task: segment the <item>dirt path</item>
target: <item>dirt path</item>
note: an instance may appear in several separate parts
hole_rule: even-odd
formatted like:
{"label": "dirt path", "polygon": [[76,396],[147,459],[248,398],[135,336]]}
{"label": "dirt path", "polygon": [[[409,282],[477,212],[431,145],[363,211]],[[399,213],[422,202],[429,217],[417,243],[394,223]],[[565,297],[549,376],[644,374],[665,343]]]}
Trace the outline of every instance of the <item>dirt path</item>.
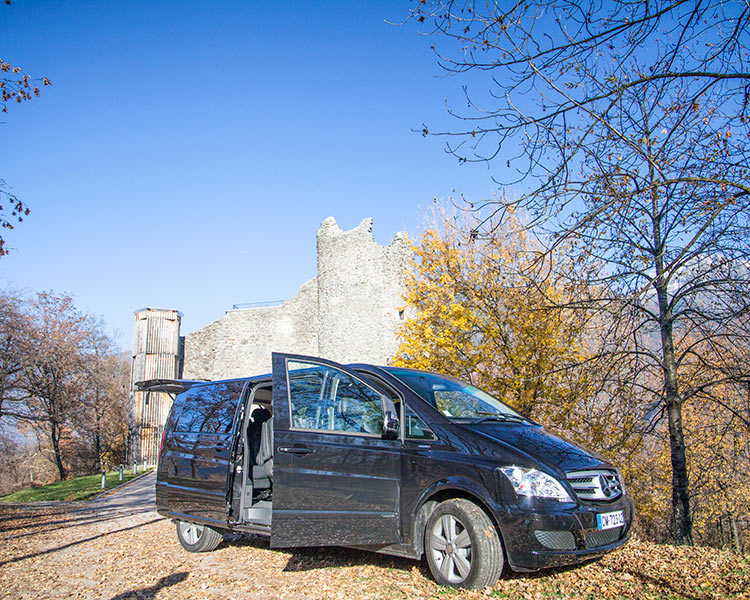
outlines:
{"label": "dirt path", "polygon": [[573,569],[510,577],[499,582],[494,589],[469,592],[440,588],[432,582],[422,563],[343,548],[315,548],[284,551],[270,550],[266,538],[230,534],[214,553],[189,554],[178,545],[172,523],[153,512],[153,476],[148,476],[98,501],[49,505],[0,506],[0,597],[14,600],[72,598],[113,600],[138,599],[327,599],[500,598],[668,598],[673,599],[750,598],[750,560],[713,549],[668,547],[634,542],[596,563]]}
{"label": "dirt path", "polygon": [[[143,598],[335,598],[382,597],[385,589],[364,591],[359,582],[374,581],[380,571],[390,570],[407,590],[412,577],[424,584],[425,578],[417,563],[344,549],[311,549],[288,552],[270,551],[266,539],[258,536],[228,535],[218,550],[204,554],[191,554],[184,551],[176,540],[174,525],[154,512],[153,475],[148,475],[99,500],[89,502],[0,506],[0,597],[17,599],[62,598],[112,599]],[[311,580],[310,569],[317,571]]]}

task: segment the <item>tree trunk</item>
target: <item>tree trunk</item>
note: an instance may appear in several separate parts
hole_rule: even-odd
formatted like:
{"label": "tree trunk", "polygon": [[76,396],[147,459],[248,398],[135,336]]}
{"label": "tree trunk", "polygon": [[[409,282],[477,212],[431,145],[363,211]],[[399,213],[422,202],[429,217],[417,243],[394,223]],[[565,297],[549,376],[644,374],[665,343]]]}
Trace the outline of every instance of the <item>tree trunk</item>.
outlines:
{"label": "tree trunk", "polygon": [[674,540],[677,545],[692,544],[692,522],[689,503],[689,483],[682,417],[682,399],[679,394],[677,378],[677,366],[674,349],[672,321],[672,315],[667,302],[666,284],[662,287],[657,284],[657,289],[659,300],[665,396],[668,420],[671,464],[672,468],[672,506],[674,526]]}
{"label": "tree trunk", "polygon": [[102,458],[101,446],[101,442],[99,433],[97,432],[94,436],[94,444],[95,448],[94,449],[97,462],[100,471],[105,469]]}
{"label": "tree trunk", "polygon": [[53,423],[51,426],[50,435],[52,443],[56,465],[59,473],[60,481],[65,480],[67,475],[62,461],[59,445],[59,431],[57,425]]}
{"label": "tree trunk", "polygon": [[741,547],[739,538],[739,534],[735,517],[734,513],[730,513],[731,535],[735,552],[738,554],[741,554]]}
{"label": "tree trunk", "polygon": [[[655,257],[656,279],[654,283],[657,294],[659,309],[659,321],[662,351],[662,365],[664,380],[664,389],[668,420],[672,476],[672,509],[674,524],[674,540],[677,545],[692,544],[692,521],[689,504],[689,483],[682,417],[682,399],[679,392],[678,381],[678,363],[675,355],[673,326],[674,316],[669,300],[668,283],[664,269],[664,259],[659,222],[655,217],[654,243],[658,251]],[[658,214],[655,203],[654,215]]]}
{"label": "tree trunk", "polygon": [[99,411],[100,408],[99,403],[99,395],[97,390],[96,398],[96,402],[94,414],[95,418],[94,445],[94,450],[99,470],[104,470],[105,468],[102,460],[101,441],[101,430],[100,423],[101,423]]}
{"label": "tree trunk", "polygon": [[692,521],[689,504],[689,483],[682,420],[681,399],[668,396],[667,405],[672,472],[672,504],[674,523],[674,540],[677,545],[692,544]]}

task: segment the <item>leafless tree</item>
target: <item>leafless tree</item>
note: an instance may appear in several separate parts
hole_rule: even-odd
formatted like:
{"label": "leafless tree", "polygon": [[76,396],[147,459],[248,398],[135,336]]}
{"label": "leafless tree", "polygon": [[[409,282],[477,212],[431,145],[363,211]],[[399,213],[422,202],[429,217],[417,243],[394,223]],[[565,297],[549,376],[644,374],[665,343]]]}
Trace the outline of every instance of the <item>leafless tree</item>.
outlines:
{"label": "leafless tree", "polygon": [[77,429],[88,439],[93,461],[92,467],[96,470],[106,468],[125,460],[125,445],[127,430],[127,403],[129,388],[129,361],[118,350],[113,339],[105,333],[102,323],[92,322],[85,344],[84,367],[84,385],[81,391],[81,409],[74,419]]}
{"label": "leafless tree", "polygon": [[52,450],[54,460],[61,480],[66,478],[68,471],[63,459],[63,447],[65,439],[71,432],[71,418],[80,408],[80,400],[84,383],[84,367],[82,353],[86,338],[88,322],[87,317],[76,309],[70,296],[59,296],[49,293],[40,293],[31,304],[30,315],[33,323],[27,343],[22,350],[24,357],[24,368],[22,383],[26,395],[25,410],[19,417],[32,424],[39,434],[46,436]]}
{"label": "leafless tree", "polygon": [[[595,303],[583,303],[577,308],[607,312],[617,324],[607,348],[615,360],[628,360],[634,379],[642,381],[652,409],[648,415],[667,415],[671,455],[674,537],[677,544],[692,542],[690,496],[681,408],[686,401],[709,395],[713,386],[726,383],[729,371],[698,382],[693,373],[717,345],[747,347],[747,331],[734,325],[747,317],[750,214],[748,102],[750,98],[749,41],[750,7],[743,1],[661,0],[543,0],[536,3],[452,1],[418,3],[410,15],[436,36],[435,50],[440,64],[448,73],[466,78],[467,112],[450,111],[468,124],[457,131],[434,131],[425,125],[422,133],[449,136],[447,150],[464,162],[489,162],[497,184],[518,186],[520,193],[515,199],[474,203],[489,218],[511,207],[527,212],[530,226],[550,248],[565,240],[574,256],[604,265],[593,283],[606,291]],[[748,379],[746,366],[730,375],[735,382]],[[486,83],[487,93],[475,90]]]}
{"label": "leafless tree", "polygon": [[126,407],[129,376],[128,365],[111,337],[105,333],[103,324],[76,308],[70,295],[41,292],[31,300],[15,293],[7,292],[0,295],[0,422],[11,432],[20,424],[37,435],[40,449],[49,454],[62,480],[70,473],[90,473],[124,460],[126,433]]}
{"label": "leafless tree", "polygon": [[25,397],[21,387],[21,375],[23,371],[23,355],[21,351],[27,330],[26,321],[18,295],[12,292],[2,291],[0,295],[0,423],[3,416],[11,416],[19,410],[19,405]]}

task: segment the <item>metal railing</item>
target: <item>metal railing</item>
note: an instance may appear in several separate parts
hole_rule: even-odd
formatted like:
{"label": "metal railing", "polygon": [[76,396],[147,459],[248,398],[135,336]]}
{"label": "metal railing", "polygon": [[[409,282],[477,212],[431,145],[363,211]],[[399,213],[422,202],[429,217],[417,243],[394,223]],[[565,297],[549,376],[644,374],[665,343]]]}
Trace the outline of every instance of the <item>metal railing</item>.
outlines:
{"label": "metal railing", "polygon": [[249,303],[245,303],[233,304],[232,309],[234,310],[245,309],[258,308],[278,306],[282,304],[284,300],[272,300],[274,301],[255,302]]}

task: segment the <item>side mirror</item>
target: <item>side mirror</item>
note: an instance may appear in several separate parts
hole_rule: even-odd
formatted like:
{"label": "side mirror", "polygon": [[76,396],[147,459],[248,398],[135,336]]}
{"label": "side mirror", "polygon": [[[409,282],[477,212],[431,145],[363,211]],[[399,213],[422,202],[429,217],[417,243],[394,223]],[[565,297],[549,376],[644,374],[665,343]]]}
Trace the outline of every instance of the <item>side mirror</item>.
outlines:
{"label": "side mirror", "polygon": [[390,410],[385,411],[382,439],[394,440],[399,438],[400,428],[400,422],[396,413]]}

